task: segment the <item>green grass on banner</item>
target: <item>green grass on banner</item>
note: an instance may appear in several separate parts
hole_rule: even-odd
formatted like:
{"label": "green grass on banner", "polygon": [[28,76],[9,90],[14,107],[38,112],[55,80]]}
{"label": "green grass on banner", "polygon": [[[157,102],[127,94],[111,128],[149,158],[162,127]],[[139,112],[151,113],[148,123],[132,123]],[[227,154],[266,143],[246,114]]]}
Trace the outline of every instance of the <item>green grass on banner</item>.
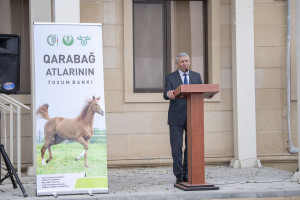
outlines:
{"label": "green grass on banner", "polygon": [[[107,176],[107,154],[106,143],[102,141],[103,142],[90,143],[87,155],[87,164],[89,168],[84,168],[84,157],[77,161],[74,159],[81,154],[83,150],[83,146],[77,142],[62,143],[51,147],[53,157],[51,161],[44,166],[42,165],[41,150],[43,144],[36,144],[37,164],[37,175],[48,174],[53,174],[76,173],[86,173],[86,177],[103,176]],[[47,160],[49,156],[48,149],[45,154],[45,160]]]}

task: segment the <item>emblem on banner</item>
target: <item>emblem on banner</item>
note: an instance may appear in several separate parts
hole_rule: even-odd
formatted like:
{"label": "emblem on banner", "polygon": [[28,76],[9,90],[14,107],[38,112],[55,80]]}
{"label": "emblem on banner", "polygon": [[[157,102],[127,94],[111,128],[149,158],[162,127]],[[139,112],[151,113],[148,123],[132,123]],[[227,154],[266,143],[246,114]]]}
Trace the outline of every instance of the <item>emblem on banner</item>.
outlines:
{"label": "emblem on banner", "polygon": [[84,36],[81,36],[76,38],[81,41],[81,45],[86,46],[87,44],[87,40],[88,40],[92,39],[88,36],[82,37]]}
{"label": "emblem on banner", "polygon": [[65,35],[63,38],[63,44],[67,46],[71,46],[74,42],[74,38],[70,35]]}
{"label": "emblem on banner", "polygon": [[58,46],[58,36],[54,35],[49,35],[47,38],[47,42],[50,46],[54,46],[55,44],[56,42]]}

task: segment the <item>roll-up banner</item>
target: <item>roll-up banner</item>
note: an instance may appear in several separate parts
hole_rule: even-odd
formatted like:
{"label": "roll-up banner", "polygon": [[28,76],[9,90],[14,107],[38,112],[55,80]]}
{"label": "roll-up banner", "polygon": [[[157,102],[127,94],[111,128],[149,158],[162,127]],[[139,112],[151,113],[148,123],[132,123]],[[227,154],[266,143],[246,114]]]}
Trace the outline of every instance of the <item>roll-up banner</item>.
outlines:
{"label": "roll-up banner", "polygon": [[34,84],[36,123],[36,141],[37,195],[43,195],[108,193],[107,164],[106,131],[105,113],[103,67],[102,24],[71,24],[49,23],[34,23],[34,78]]}

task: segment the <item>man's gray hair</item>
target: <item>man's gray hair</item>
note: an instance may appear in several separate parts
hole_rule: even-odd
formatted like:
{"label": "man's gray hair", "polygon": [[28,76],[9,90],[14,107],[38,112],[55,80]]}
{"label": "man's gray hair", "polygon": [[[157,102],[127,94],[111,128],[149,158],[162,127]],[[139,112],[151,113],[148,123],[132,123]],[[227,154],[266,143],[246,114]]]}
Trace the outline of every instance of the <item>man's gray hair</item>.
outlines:
{"label": "man's gray hair", "polygon": [[179,57],[188,57],[189,61],[190,59],[190,58],[188,54],[183,52],[181,53],[179,53],[176,57],[176,64],[178,61]]}

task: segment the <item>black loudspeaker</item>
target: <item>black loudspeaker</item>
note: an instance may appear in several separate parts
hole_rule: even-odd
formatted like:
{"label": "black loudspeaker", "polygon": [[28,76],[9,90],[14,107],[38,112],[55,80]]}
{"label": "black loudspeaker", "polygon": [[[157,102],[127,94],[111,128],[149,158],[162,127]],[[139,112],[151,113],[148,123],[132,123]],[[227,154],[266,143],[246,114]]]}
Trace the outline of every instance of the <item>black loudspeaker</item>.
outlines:
{"label": "black loudspeaker", "polygon": [[20,36],[13,34],[0,34],[0,93],[7,93],[5,94],[14,93],[19,93],[20,75]]}

